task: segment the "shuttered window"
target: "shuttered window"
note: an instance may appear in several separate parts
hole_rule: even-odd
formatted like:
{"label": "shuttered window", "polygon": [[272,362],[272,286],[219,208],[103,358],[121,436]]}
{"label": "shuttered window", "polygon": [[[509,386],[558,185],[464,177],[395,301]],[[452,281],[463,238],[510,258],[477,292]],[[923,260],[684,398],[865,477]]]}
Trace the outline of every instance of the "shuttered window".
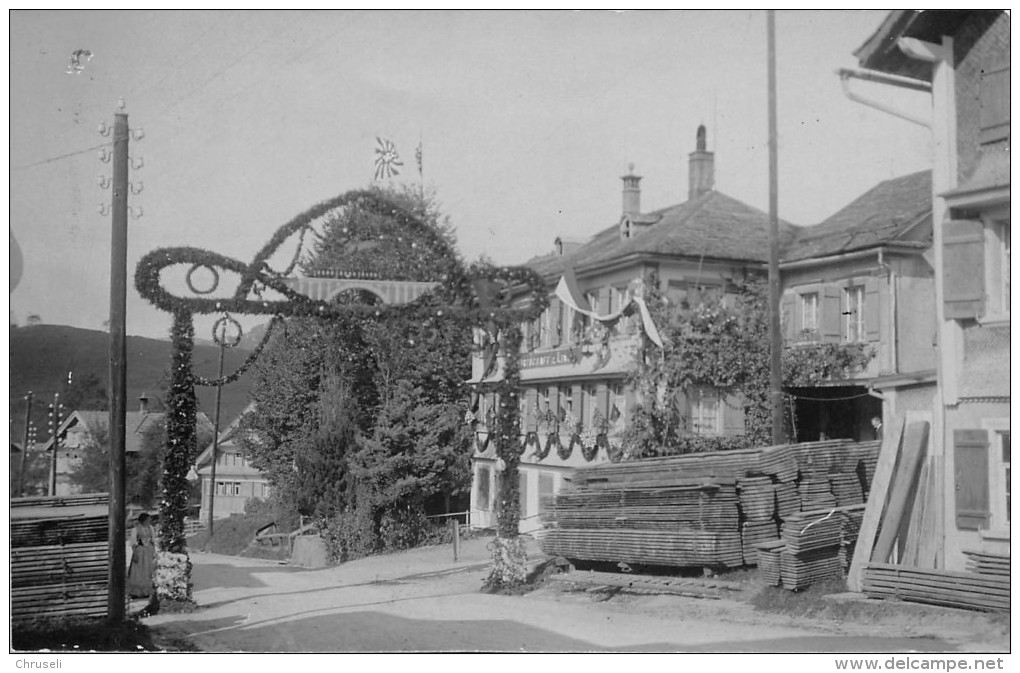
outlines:
{"label": "shuttered window", "polygon": [[691,432],[700,435],[717,435],[721,433],[721,419],[720,400],[717,392],[708,388],[696,388],[690,391],[689,400],[689,413]]}
{"label": "shuttered window", "polygon": [[800,293],[800,321],[799,340],[804,341],[814,341],[818,339],[819,335],[819,297],[818,292]]}
{"label": "shuttered window", "polygon": [[795,309],[796,311],[796,295],[792,294],[786,294],[781,299],[781,304],[780,308],[782,331],[785,341],[789,344],[795,343],[798,339],[797,334],[798,330]]}
{"label": "shuttered window", "polygon": [[1008,65],[991,68],[982,73],[979,86],[980,112],[980,143],[985,144],[994,142],[1008,138],[1010,129],[1010,69]]}
{"label": "shuttered window", "polygon": [[988,434],[986,430],[966,429],[954,430],[954,449],[956,516],[957,529],[976,530],[988,527],[990,515],[989,482],[989,457]]}
{"label": "shuttered window", "polygon": [[943,277],[945,317],[949,319],[975,319],[983,315],[985,298],[984,247],[984,226],[982,222],[970,220],[950,220],[943,224]]}

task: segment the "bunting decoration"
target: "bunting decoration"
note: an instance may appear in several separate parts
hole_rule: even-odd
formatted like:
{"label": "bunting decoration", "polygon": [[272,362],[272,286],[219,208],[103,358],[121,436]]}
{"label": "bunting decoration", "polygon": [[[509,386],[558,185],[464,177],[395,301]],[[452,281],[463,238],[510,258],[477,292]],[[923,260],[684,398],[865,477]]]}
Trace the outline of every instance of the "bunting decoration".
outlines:
{"label": "bunting decoration", "polygon": [[622,317],[630,316],[636,309],[640,313],[644,330],[649,339],[660,348],[664,347],[661,337],[653,321],[644,299],[640,297],[634,297],[625,305],[615,312],[605,315],[600,315],[590,307],[579,287],[572,267],[568,266],[565,270],[558,283],[555,292],[556,296],[565,304],[578,313],[586,315],[603,324],[610,325],[616,322]]}
{"label": "bunting decoration", "polygon": [[375,150],[375,179],[378,180],[382,177],[389,178],[399,174],[399,167],[403,166],[395,146],[390,140],[384,140],[376,136],[377,146]]}

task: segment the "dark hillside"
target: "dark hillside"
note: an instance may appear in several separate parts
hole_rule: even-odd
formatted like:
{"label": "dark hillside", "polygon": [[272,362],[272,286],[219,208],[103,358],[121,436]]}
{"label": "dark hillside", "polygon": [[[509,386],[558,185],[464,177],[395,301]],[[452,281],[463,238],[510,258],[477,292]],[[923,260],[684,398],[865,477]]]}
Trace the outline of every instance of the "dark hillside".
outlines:
{"label": "dark hillside", "polygon": [[[10,385],[11,441],[21,444],[24,435],[25,395],[30,389],[34,394],[32,417],[38,428],[37,441],[42,442],[49,438],[46,426],[46,408],[57,391],[63,395],[68,371],[74,372],[75,379],[80,380],[89,373],[95,374],[104,389],[109,390],[109,333],[58,325],[36,325],[10,329]],[[165,384],[171,356],[170,341],[131,336],[127,340],[127,410],[137,410],[139,396],[146,393],[150,399],[150,408],[159,408],[159,397]],[[223,388],[221,411],[221,428],[232,421],[247,403],[251,380],[251,373],[246,373],[240,380]],[[197,374],[209,377],[215,376],[218,360],[218,347],[196,344],[193,354],[194,369]],[[215,388],[198,386],[196,390],[200,410],[213,419],[215,400]],[[248,350],[235,349],[226,351],[224,369],[225,374],[233,372],[248,354]]]}

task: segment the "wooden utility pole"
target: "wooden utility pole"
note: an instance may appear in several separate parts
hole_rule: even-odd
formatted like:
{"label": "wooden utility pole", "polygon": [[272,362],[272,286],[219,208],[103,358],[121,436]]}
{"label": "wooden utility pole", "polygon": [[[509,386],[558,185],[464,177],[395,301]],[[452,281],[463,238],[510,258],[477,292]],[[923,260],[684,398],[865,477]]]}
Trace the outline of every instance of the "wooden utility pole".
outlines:
{"label": "wooden utility pole", "polygon": [[59,393],[54,394],[53,402],[49,407],[49,417],[51,437],[52,451],[49,474],[48,494],[51,498],[56,495],[57,470],[58,466],[58,457],[60,445],[60,437],[59,430],[62,423],[62,406],[59,401]]}
{"label": "wooden utility pole", "polygon": [[18,494],[23,497],[25,494],[25,472],[27,456],[30,438],[32,404],[34,395],[30,390],[25,397],[26,403],[26,410],[23,448],[19,467],[18,486]]}
{"label": "wooden utility pole", "polygon": [[772,428],[772,444],[777,445],[786,442],[783,425],[782,360],[783,346],[780,325],[780,298],[778,200],[777,114],[776,89],[775,10],[767,10],[767,31],[768,115],[769,137],[768,141],[769,155],[769,264],[768,268],[769,302],[770,378],[770,389]]}
{"label": "wooden utility pole", "polygon": [[109,584],[107,614],[110,623],[121,623],[125,618],[126,547],[126,465],[125,452],[126,430],[126,294],[127,272],[128,164],[128,144],[129,138],[128,115],[122,111],[115,113],[113,132],[113,147],[111,270],[109,331],[109,391],[110,491],[108,531],[108,550]]}
{"label": "wooden utility pole", "polygon": [[226,326],[224,326],[220,336],[220,344],[218,365],[217,386],[215,402],[214,425],[214,433],[212,447],[209,496],[208,521],[208,539],[210,545],[214,530],[214,503],[216,488],[216,467],[218,456],[218,446],[223,372],[224,364]]}

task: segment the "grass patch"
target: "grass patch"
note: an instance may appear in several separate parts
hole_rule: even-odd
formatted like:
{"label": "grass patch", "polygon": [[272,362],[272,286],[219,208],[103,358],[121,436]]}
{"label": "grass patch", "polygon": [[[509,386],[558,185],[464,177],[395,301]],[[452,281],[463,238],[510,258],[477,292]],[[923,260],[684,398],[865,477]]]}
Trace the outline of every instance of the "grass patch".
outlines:
{"label": "grass patch", "polygon": [[40,619],[12,626],[11,648],[15,651],[34,651],[45,650],[55,652],[129,652],[148,651],[193,652],[199,650],[185,639],[156,631],[132,618],[114,626],[109,624],[105,618],[87,618]]}
{"label": "grass patch", "polygon": [[189,549],[227,555],[239,555],[253,543],[255,532],[259,529],[273,520],[263,515],[235,514],[227,518],[217,519],[214,523],[214,534],[210,537],[207,529],[201,530],[187,540]]}

